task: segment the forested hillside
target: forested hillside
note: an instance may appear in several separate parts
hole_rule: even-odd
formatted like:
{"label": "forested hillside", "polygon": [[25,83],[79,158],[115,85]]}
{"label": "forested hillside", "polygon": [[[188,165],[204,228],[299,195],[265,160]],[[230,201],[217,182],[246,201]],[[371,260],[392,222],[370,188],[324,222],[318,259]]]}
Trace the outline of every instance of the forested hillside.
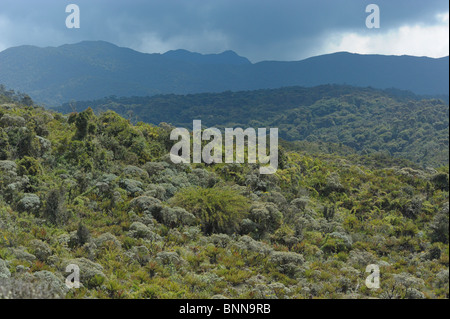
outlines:
{"label": "forested hillside", "polygon": [[[436,100],[399,99],[377,91],[322,87],[309,91],[298,88],[219,95],[169,96],[141,99],[111,99],[89,104],[99,113],[76,105],[78,113],[63,115],[34,105],[27,96],[2,91],[0,99],[0,297],[141,298],[449,298],[449,167],[431,164],[445,161],[448,151],[448,105]],[[430,161],[427,169],[408,167],[403,160],[379,154],[346,156],[345,145],[340,154],[321,154],[321,144],[314,144],[316,155],[302,150],[307,143],[280,147],[280,167],[275,175],[259,175],[258,165],[219,164],[215,165],[191,164],[175,165],[168,158],[170,125],[158,126],[141,122],[134,124],[112,111],[99,112],[108,106],[126,115],[128,111],[150,123],[168,122],[165,111],[173,118],[172,124],[189,123],[192,118],[200,117],[206,126],[223,121],[223,125],[281,126],[286,137],[336,142],[333,135],[358,150],[389,149],[395,155],[407,154],[410,159]],[[80,266],[82,288],[69,290],[64,284],[68,264]],[[381,288],[373,291],[365,286],[368,264],[378,264],[381,272]]]}
{"label": "forested hillside", "polygon": [[167,122],[179,127],[192,128],[192,121],[199,118],[205,127],[255,127],[279,127],[281,138],[292,141],[320,142],[341,144],[361,154],[383,153],[398,158],[403,158],[424,166],[440,166],[449,162],[449,102],[438,99],[425,99],[406,91],[392,90],[381,91],[369,88],[356,88],[348,86],[325,85],[312,88],[292,87],[279,89],[236,92],[212,93],[189,95],[162,95],[150,97],[141,97],[121,98],[113,97],[92,101],[68,103],[56,109],[64,113],[83,110],[90,106],[97,114],[110,109],[135,122],[140,121],[156,124]]}

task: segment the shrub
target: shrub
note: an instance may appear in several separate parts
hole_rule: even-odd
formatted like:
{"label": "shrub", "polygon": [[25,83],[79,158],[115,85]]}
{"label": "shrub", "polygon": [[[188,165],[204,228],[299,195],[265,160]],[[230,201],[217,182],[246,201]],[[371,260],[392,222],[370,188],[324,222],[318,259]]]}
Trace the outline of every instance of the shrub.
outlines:
{"label": "shrub", "polygon": [[89,241],[90,237],[90,234],[89,229],[80,222],[77,229],[76,235],[78,240],[78,244],[81,246],[82,246]]}
{"label": "shrub", "polygon": [[93,113],[92,109],[88,107],[88,109],[76,115],[75,119],[75,123],[77,131],[76,130],[75,138],[79,140],[83,140],[87,135],[89,131],[88,129],[89,125],[89,120]]}
{"label": "shrub", "polygon": [[157,241],[161,240],[160,236],[156,234],[149,228],[144,224],[140,222],[134,222],[130,227],[129,237],[148,239],[153,241]]}
{"label": "shrub", "polygon": [[276,266],[278,271],[292,277],[294,277],[301,269],[300,267],[304,264],[304,259],[302,255],[292,252],[273,252],[270,257],[270,262]]}
{"label": "shrub", "polygon": [[0,259],[0,279],[10,278],[11,274],[7,266],[7,264],[4,260]]}
{"label": "shrub", "polygon": [[163,251],[165,252],[159,252],[157,255],[156,261],[157,261],[163,264],[164,265],[170,265],[168,264],[178,265],[184,262],[184,260],[175,252],[167,252]]}
{"label": "shrub", "polygon": [[19,129],[19,132],[17,145],[17,149],[16,153],[17,157],[21,158],[25,156],[34,156],[35,154],[35,147],[34,143],[35,135],[32,131],[25,127]]}
{"label": "shrub", "polygon": [[435,285],[439,288],[447,287],[447,293],[448,295],[449,277],[449,269],[446,269],[442,270],[438,273],[437,274],[435,280]]}
{"label": "shrub", "polygon": [[169,227],[175,227],[185,225],[189,225],[187,226],[193,225],[196,219],[195,216],[185,210],[185,209],[178,207],[170,208],[172,207],[164,207],[159,214],[154,215],[157,221]]}
{"label": "shrub", "polygon": [[17,127],[21,127],[25,126],[26,122],[24,118],[23,117],[6,114],[2,116],[0,120],[0,125],[2,125],[4,127],[11,127],[15,126]]}
{"label": "shrub", "polygon": [[29,175],[34,176],[38,175],[42,173],[42,168],[40,164],[39,165],[39,161],[32,157],[25,156],[25,157],[21,159],[18,163],[18,173],[21,175]]}
{"label": "shrub", "polygon": [[73,264],[78,266],[80,270],[80,280],[81,284],[85,285],[89,288],[93,288],[99,286],[106,277],[103,272],[103,268],[100,264],[92,262],[91,260],[84,258],[79,258],[75,259],[65,260],[61,265],[61,270],[65,271],[67,266]]}
{"label": "shrub", "polygon": [[349,264],[353,266],[355,266],[366,267],[367,265],[376,263],[376,258],[369,252],[364,251],[360,250],[352,250],[349,255]]}
{"label": "shrub", "polygon": [[6,160],[10,156],[9,151],[10,146],[9,143],[9,139],[5,132],[0,127],[0,160]]}
{"label": "shrub", "polygon": [[228,235],[224,234],[213,234],[213,235],[209,237],[209,241],[217,247],[222,248],[223,248],[227,247],[231,240],[231,239]]}
{"label": "shrub", "polygon": [[125,190],[133,196],[134,196],[143,192],[142,188],[143,186],[144,185],[140,182],[135,180],[129,179],[124,179],[119,182],[119,186],[123,189]]}
{"label": "shrub", "polygon": [[31,242],[31,246],[34,254],[39,261],[45,262],[47,259],[52,253],[50,246],[44,242],[40,240],[34,240]]}
{"label": "shrub", "polygon": [[128,166],[124,168],[123,173],[127,176],[140,178],[144,178],[145,179],[149,177],[148,173],[144,170],[138,167],[130,165],[128,165]]}
{"label": "shrub", "polygon": [[128,256],[132,259],[135,260],[142,266],[146,264],[151,260],[150,253],[149,249],[147,247],[143,246],[138,246],[134,247],[129,251],[125,254]]}
{"label": "shrub", "polygon": [[218,233],[232,233],[237,231],[240,223],[247,213],[249,207],[249,203],[248,199],[241,195],[235,190],[228,187],[222,188],[217,187],[209,188],[192,187],[183,190],[176,194],[173,200],[174,205],[184,208],[195,215],[200,221],[202,230],[205,234]]}
{"label": "shrub", "polygon": [[50,299],[59,298],[63,297],[60,295],[61,291],[60,289],[55,290],[55,286],[53,286],[49,283],[44,280],[40,280],[34,283],[22,280],[14,279],[0,279],[0,299]]}
{"label": "shrub", "polygon": [[294,199],[291,203],[292,206],[301,212],[305,211],[306,208],[310,201],[308,197],[302,197]]}
{"label": "shrub", "polygon": [[48,193],[46,202],[44,210],[44,217],[51,223],[57,225],[61,225],[66,223],[68,219],[68,214],[64,206],[64,200],[61,191],[53,189]]}
{"label": "shrub", "polygon": [[25,212],[34,213],[38,212],[38,211],[41,206],[41,202],[38,196],[34,194],[25,194],[23,198],[19,201],[18,205],[18,209],[21,211]]}
{"label": "shrub", "polygon": [[49,271],[44,270],[42,271],[36,272],[33,274],[36,279],[42,284],[42,288],[48,290],[48,293],[54,295],[54,298],[60,298],[65,296],[69,289],[68,288],[56,275]]}
{"label": "shrub", "polygon": [[430,235],[432,242],[441,242],[447,244],[449,243],[449,203],[447,202],[441,212],[436,215],[430,224],[429,229],[430,227]]}
{"label": "shrub", "polygon": [[163,186],[155,184],[149,184],[147,187],[146,191],[143,195],[153,197],[160,200],[166,200],[166,190]]}
{"label": "shrub", "polygon": [[248,217],[251,221],[255,223],[255,232],[258,232],[259,236],[266,232],[272,232],[279,228],[282,222],[283,216],[275,204],[271,203],[256,203],[250,208],[250,213]]}
{"label": "shrub", "polygon": [[334,172],[328,176],[326,180],[326,184],[323,191],[325,195],[327,195],[333,192],[338,192],[336,193],[343,192],[344,192],[345,189],[342,184],[341,184],[339,175],[336,173]]}
{"label": "shrub", "polygon": [[168,165],[167,163],[163,162],[147,162],[144,166],[144,168],[147,172],[149,176],[152,176],[157,174],[165,169]]}
{"label": "shrub", "polygon": [[264,243],[259,241],[257,241],[248,236],[243,236],[239,238],[239,240],[234,245],[238,250],[245,251],[253,252],[262,255],[267,255],[269,254],[274,250]]}
{"label": "shrub", "polygon": [[441,172],[442,173],[438,173],[431,178],[431,181],[437,189],[439,189],[443,191],[449,191],[449,175],[445,173]]}
{"label": "shrub", "polygon": [[415,219],[420,213],[422,209],[423,204],[422,203],[422,199],[418,197],[413,197],[403,208],[402,213],[406,218]]}
{"label": "shrub", "polygon": [[130,207],[135,208],[136,208],[139,213],[144,212],[154,214],[156,214],[160,212],[162,208],[161,201],[153,197],[149,196],[140,196],[130,201]]}
{"label": "shrub", "polygon": [[329,221],[333,219],[335,215],[336,208],[337,207],[328,205],[323,207],[323,215],[325,219]]}
{"label": "shrub", "polygon": [[[94,242],[97,247],[101,247],[105,245],[107,243],[112,243],[112,245],[121,250],[122,244],[118,238],[110,233],[104,233],[95,239]],[[129,241],[132,238],[126,237],[124,241],[124,245],[129,245],[129,249],[132,245],[130,245]]]}

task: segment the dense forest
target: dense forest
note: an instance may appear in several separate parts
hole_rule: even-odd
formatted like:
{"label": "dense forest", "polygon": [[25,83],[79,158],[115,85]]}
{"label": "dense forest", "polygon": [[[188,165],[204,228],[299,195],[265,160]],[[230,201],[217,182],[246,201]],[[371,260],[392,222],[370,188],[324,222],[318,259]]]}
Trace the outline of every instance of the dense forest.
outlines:
{"label": "dense forest", "polygon": [[[449,298],[449,174],[448,157],[448,105],[439,100],[421,100],[368,89],[323,86],[313,89],[292,88],[269,91],[121,99],[113,98],[86,103],[76,103],[62,114],[34,105],[29,97],[3,89],[0,94],[0,298],[40,297],[47,298],[403,298]],[[168,137],[173,126],[159,122],[172,120],[173,125],[189,124],[198,116],[206,125],[279,126],[285,138],[299,141],[281,143],[279,168],[275,175],[259,175],[258,164],[172,164],[167,154],[173,143]],[[64,283],[70,263],[80,266],[82,288],[69,290]],[[365,284],[369,263],[380,266],[381,280],[379,289],[369,289]]]}
{"label": "dense forest", "polygon": [[445,165],[449,160],[449,108],[448,101],[417,96],[407,91],[393,90],[379,90],[336,85],[324,85],[313,88],[291,87],[281,89],[184,95],[166,95],[124,98],[111,97],[100,100],[68,103],[56,109],[64,113],[83,110],[90,107],[97,113],[109,110],[113,110],[135,123],[139,121],[156,124],[167,122],[179,127],[192,128],[192,121],[199,118],[205,127],[215,126],[219,128],[232,127],[274,127],[279,128],[281,138],[292,141],[339,144],[350,148],[362,155],[377,153],[409,160],[424,167]]}

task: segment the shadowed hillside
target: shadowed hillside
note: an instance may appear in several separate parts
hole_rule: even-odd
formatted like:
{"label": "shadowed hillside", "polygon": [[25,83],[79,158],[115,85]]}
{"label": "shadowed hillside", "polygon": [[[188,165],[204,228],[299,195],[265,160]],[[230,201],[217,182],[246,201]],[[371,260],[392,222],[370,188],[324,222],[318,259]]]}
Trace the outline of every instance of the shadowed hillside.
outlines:
{"label": "shadowed hillside", "polygon": [[394,90],[383,91],[367,88],[357,88],[348,86],[326,85],[312,88],[292,87],[279,89],[236,92],[210,93],[191,95],[161,95],[150,97],[139,97],[123,98],[111,97],[100,100],[68,103],[56,109],[64,113],[83,110],[90,106],[97,113],[113,110],[135,122],[140,121],[156,124],[167,122],[173,125],[192,129],[192,120],[200,119],[205,127],[274,127],[279,128],[281,138],[291,141],[321,142],[341,144],[361,154],[381,153],[410,160],[424,166],[434,166],[445,165],[449,159],[449,121],[449,103],[436,99],[424,99],[409,92]]}
{"label": "shadowed hillside", "polygon": [[253,64],[229,50],[220,54],[204,55],[183,50],[171,51],[164,54],[145,54],[125,48],[121,48],[106,42],[97,42],[85,42],[57,47],[40,48],[31,46],[23,46],[8,49],[0,53],[0,83],[28,93],[34,100],[52,106],[72,100],[96,99],[111,95],[124,96],[138,96],[173,93],[178,94],[266,89],[297,85],[306,86],[314,86],[324,84],[346,84],[363,87],[370,86],[377,88],[393,88],[409,90],[417,94],[448,94],[449,78],[449,68],[448,57],[437,59],[423,57],[368,55],[337,53],[310,58],[302,61],[288,62],[267,61]]}
{"label": "shadowed hillside", "polygon": [[[368,155],[362,158],[279,149],[280,165],[275,175],[259,175],[258,164],[173,164],[166,155],[173,142],[168,139],[171,129],[168,125],[134,124],[111,111],[97,115],[90,109],[67,116],[35,106],[28,97],[0,91],[0,298],[146,298],[150,299],[263,298],[355,298],[416,299],[449,297],[449,245],[448,166],[426,170],[409,167],[405,161]],[[365,286],[366,266],[377,264],[382,275],[380,289],[372,290]],[[70,290],[65,284],[67,265],[79,266],[82,287]],[[380,103],[388,100],[377,95]]]}

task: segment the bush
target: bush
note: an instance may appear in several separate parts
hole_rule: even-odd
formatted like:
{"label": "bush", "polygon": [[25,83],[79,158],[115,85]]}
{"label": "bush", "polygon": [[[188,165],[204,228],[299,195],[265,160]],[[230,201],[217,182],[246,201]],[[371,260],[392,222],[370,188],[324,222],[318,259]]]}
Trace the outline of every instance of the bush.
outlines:
{"label": "bush", "polygon": [[91,108],[89,108],[84,111],[76,115],[75,120],[76,129],[77,129],[75,136],[75,139],[82,140],[86,137],[89,131],[89,121],[93,114],[93,112]]}
{"label": "bush", "polygon": [[38,196],[34,194],[25,194],[23,198],[19,201],[18,205],[18,209],[23,212],[34,213],[38,212],[39,208],[40,208],[41,204],[40,200]]}
{"label": "bush", "polygon": [[10,155],[9,152],[10,145],[9,144],[9,139],[5,132],[0,127],[0,160],[4,160],[8,159]]}
{"label": "bush", "polygon": [[161,240],[161,237],[153,232],[153,231],[144,224],[140,222],[135,222],[130,226],[130,230],[129,235],[130,237],[147,239],[153,241],[157,241]]}
{"label": "bush", "polygon": [[17,143],[16,156],[20,158],[27,156],[33,156],[35,155],[36,147],[35,142],[34,144],[35,138],[35,134],[29,129],[25,127],[19,129],[17,139],[18,139]]}
{"label": "bush", "polygon": [[149,249],[147,247],[143,246],[136,246],[138,247],[134,247],[129,251],[125,254],[128,256],[132,259],[136,261],[142,266],[146,264],[151,260],[150,253]]}
{"label": "bush", "polygon": [[279,228],[281,224],[283,219],[283,215],[278,209],[276,205],[272,203],[256,203],[250,208],[250,213],[248,219],[252,221],[255,225],[253,226],[256,227],[255,231],[261,236],[266,232],[272,232]]}
{"label": "bush", "polygon": [[161,202],[160,200],[150,196],[140,196],[130,201],[130,207],[134,208],[140,213],[144,213],[156,214],[160,212],[162,208]]}
{"label": "bush", "polygon": [[423,204],[422,203],[422,199],[418,197],[413,197],[402,210],[402,214],[407,218],[414,219],[419,215],[422,209]]}
{"label": "bush", "polygon": [[89,241],[90,238],[90,234],[89,229],[80,222],[76,233],[78,239],[78,243],[81,247],[82,246]]}
{"label": "bush", "polygon": [[103,272],[103,267],[99,264],[85,258],[79,258],[75,259],[65,260],[61,265],[61,270],[65,271],[67,266],[72,264],[78,266],[80,270],[80,283],[88,287],[89,288],[93,288],[99,286],[103,281],[106,277]]}
{"label": "bush", "polygon": [[10,278],[11,274],[7,266],[7,264],[4,260],[0,259],[0,279]]}
{"label": "bush", "polygon": [[274,252],[270,257],[270,261],[276,266],[278,271],[292,277],[294,277],[301,269],[300,267],[304,264],[304,259],[302,255],[296,253],[290,252]]}
{"label": "bush", "polygon": [[119,186],[123,189],[125,190],[133,196],[134,196],[143,192],[142,188],[143,186],[144,185],[140,182],[135,180],[129,179],[124,179],[119,182]]}
{"label": "bush", "polygon": [[158,253],[157,256],[156,260],[164,265],[170,265],[168,264],[178,265],[184,262],[184,260],[175,252],[167,252],[163,251]]}
{"label": "bush", "polygon": [[194,224],[196,217],[184,209],[179,207],[170,208],[172,207],[164,207],[159,214],[154,215],[157,221],[171,228],[179,226],[187,225],[189,226]]}
{"label": "bush", "polygon": [[149,178],[149,177],[148,173],[144,170],[138,167],[130,165],[128,165],[128,166],[124,168],[123,173],[127,176],[141,178],[145,179]]}
{"label": "bush", "polygon": [[4,127],[21,127],[25,126],[26,122],[24,118],[23,117],[5,114],[5,115],[2,116],[0,120],[0,125],[2,125]]}
{"label": "bush", "polygon": [[205,234],[218,233],[232,233],[237,231],[242,220],[248,212],[249,207],[249,203],[248,199],[241,195],[235,190],[228,187],[224,188],[215,187],[211,188],[190,187],[177,193],[173,199],[173,203],[177,206],[182,207],[196,216],[200,221],[202,230]]}
{"label": "bush", "polygon": [[449,203],[447,202],[444,206],[441,212],[436,215],[430,224],[429,229],[430,227],[430,235],[432,242],[441,242],[447,244],[449,243]]}
{"label": "bush", "polygon": [[61,290],[54,285],[45,281],[45,279],[42,279],[34,283],[26,281],[14,279],[0,279],[0,299],[48,299],[61,298]]}
{"label": "bush", "polygon": [[[94,242],[97,247],[101,247],[107,244],[108,243],[110,243],[118,249],[121,249],[122,247],[122,243],[118,240],[116,236],[115,236],[110,233],[104,233],[95,239]],[[124,241],[124,244],[128,244],[130,239],[132,238],[126,237]],[[130,244],[130,246],[128,248],[132,246]],[[127,239],[128,241],[128,242],[126,241]]]}
{"label": "bush", "polygon": [[65,208],[64,204],[64,200],[61,191],[57,190],[51,190],[47,196],[46,204],[44,210],[44,217],[51,223],[57,225],[62,225],[66,223],[68,219],[68,214]]}
{"label": "bush", "polygon": [[449,175],[445,173],[438,173],[432,177],[431,181],[437,189],[439,189],[443,191],[449,191]]}
{"label": "bush", "polygon": [[341,184],[339,175],[337,173],[333,172],[328,176],[326,180],[326,184],[323,191],[325,195],[327,195],[333,192],[338,192],[336,193],[344,192],[345,189],[342,184]]}
{"label": "bush", "polygon": [[64,295],[69,291],[68,287],[64,284],[62,280],[57,277],[56,275],[49,271],[44,270],[42,271],[36,272],[33,274],[36,279],[40,282],[42,283],[42,288],[48,290],[49,295],[50,294],[54,294],[54,298],[58,298],[66,296]]}
{"label": "bush", "polygon": [[47,259],[52,253],[52,251],[49,245],[44,242],[40,240],[34,240],[31,242],[31,246],[33,250],[33,253],[39,261],[45,262]]}
{"label": "bush", "polygon": [[163,186],[154,184],[149,184],[147,187],[146,192],[143,194],[146,196],[154,197],[155,198],[163,201],[167,199],[166,196],[166,190]]}
{"label": "bush", "polygon": [[34,176],[38,175],[42,173],[42,168],[40,164],[39,165],[39,161],[32,157],[25,156],[25,157],[21,159],[18,163],[18,171],[19,175],[29,175]]}
{"label": "bush", "polygon": [[336,210],[336,207],[334,206],[328,205],[323,207],[323,214],[324,218],[328,221],[330,221],[334,218]]}
{"label": "bush", "polygon": [[259,255],[267,255],[271,253],[272,253],[273,249],[264,243],[253,239],[250,237],[245,235],[245,236],[240,237],[238,241],[234,245],[234,247],[243,252],[245,251],[250,252],[256,253]]}
{"label": "bush", "polygon": [[310,201],[308,197],[302,197],[294,199],[291,203],[291,205],[299,211],[301,212],[305,211],[305,210],[308,205]]}

